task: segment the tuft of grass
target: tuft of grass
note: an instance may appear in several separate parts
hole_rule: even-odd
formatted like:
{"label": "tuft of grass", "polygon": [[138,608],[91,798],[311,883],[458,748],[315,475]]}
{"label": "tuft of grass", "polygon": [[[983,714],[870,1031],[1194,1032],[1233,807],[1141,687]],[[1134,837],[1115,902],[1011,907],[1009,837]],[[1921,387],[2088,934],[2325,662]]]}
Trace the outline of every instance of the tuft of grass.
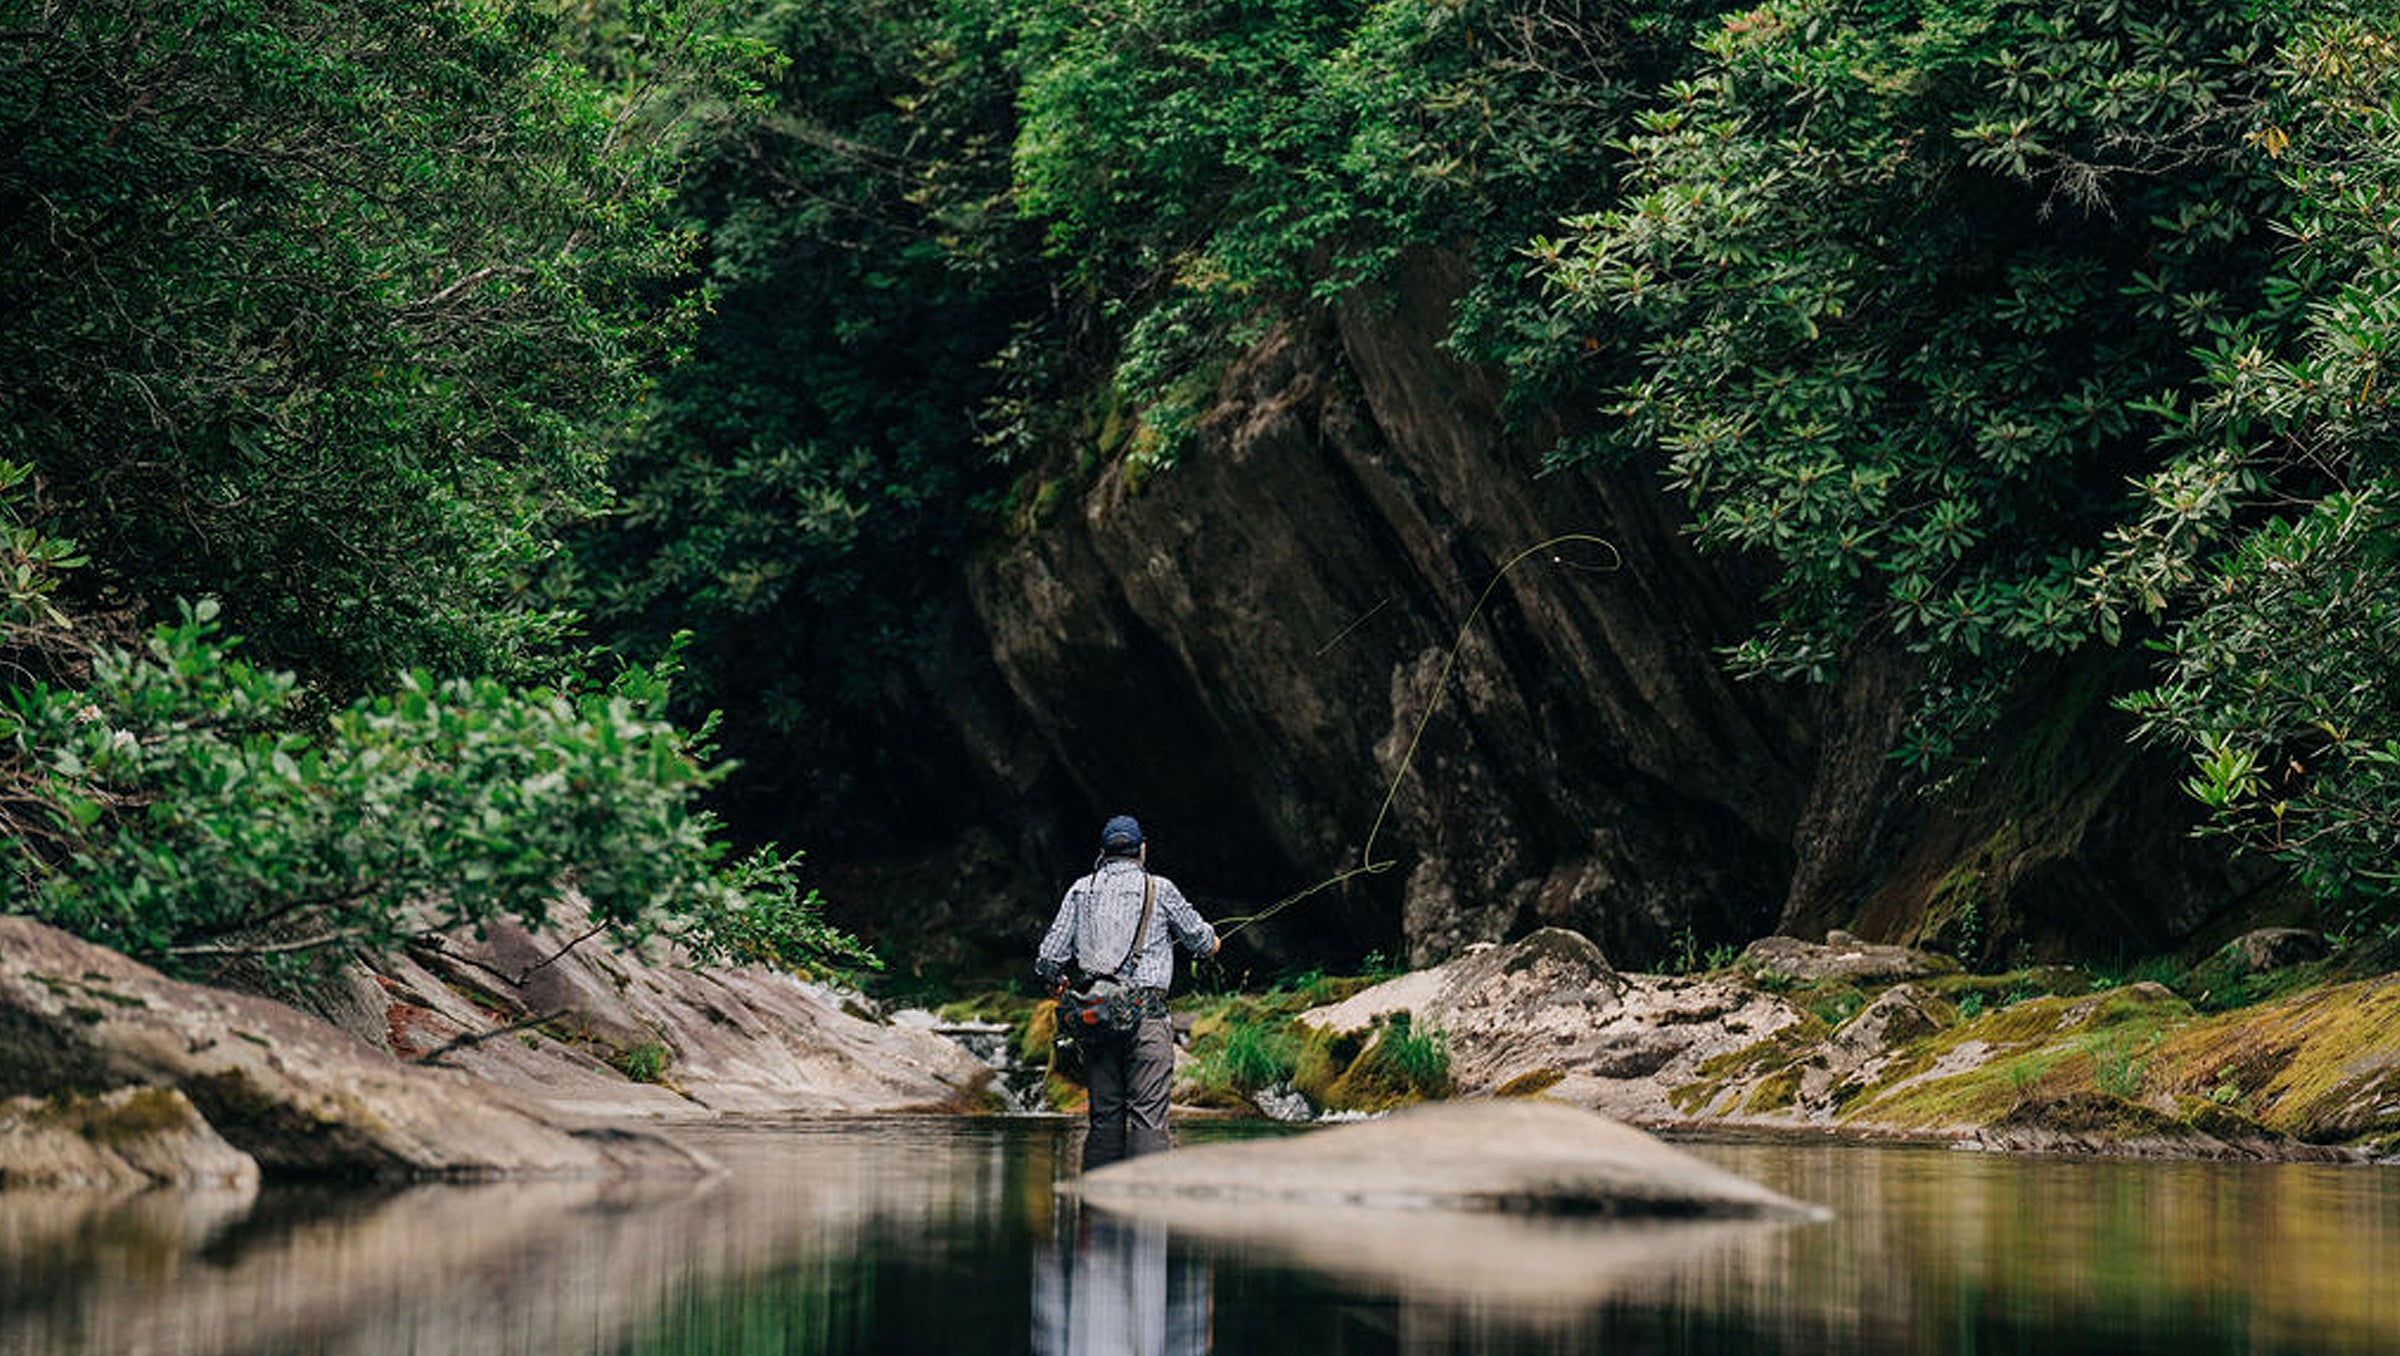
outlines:
{"label": "tuft of grass", "polygon": [[1415,1028],[1405,1014],[1395,1014],[1385,1026],[1382,1037],[1369,1051],[1377,1051],[1417,1093],[1429,1097],[1447,1096],[1454,1088],[1450,1072],[1450,1057],[1446,1035],[1440,1031]]}
{"label": "tuft of grass", "polygon": [[645,1043],[617,1051],[609,1057],[608,1063],[631,1081],[654,1084],[661,1082],[669,1062],[669,1053],[664,1045],[658,1042]]}
{"label": "tuft of grass", "polygon": [[1195,1022],[1191,1047],[1196,1060],[1190,1075],[1204,1092],[1246,1097],[1263,1089],[1290,1082],[1299,1068],[1301,1040],[1287,1021],[1232,1018],[1220,1020],[1204,1030]]}
{"label": "tuft of grass", "polygon": [[2145,1043],[2137,1044],[2132,1040],[2121,1037],[2107,1041],[2093,1051],[2095,1085],[2102,1093],[2129,1100],[2139,1096],[2148,1071],[2151,1057],[2162,1042],[2162,1034],[2154,1030]]}
{"label": "tuft of grass", "polygon": [[[1379,1017],[1363,1037],[1353,1032],[1351,1042],[1363,1042],[1325,1089],[1318,1103],[1334,1110],[1381,1110],[1417,1101],[1444,1098],[1454,1091],[1446,1036],[1442,1032],[1417,1029],[1404,1012]],[[1333,1053],[1345,1041],[1326,1048]]]}

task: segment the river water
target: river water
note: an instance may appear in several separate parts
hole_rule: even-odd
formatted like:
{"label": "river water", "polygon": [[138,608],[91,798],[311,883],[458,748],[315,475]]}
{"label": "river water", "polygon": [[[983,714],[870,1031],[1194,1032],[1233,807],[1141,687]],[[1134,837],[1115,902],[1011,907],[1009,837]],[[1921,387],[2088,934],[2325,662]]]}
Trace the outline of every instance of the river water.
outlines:
{"label": "river water", "polygon": [[[2332,1356],[2400,1351],[2400,1168],[2117,1162],[1819,1144],[1685,1143],[1689,1151],[1833,1212],[1824,1222],[1764,1226],[1538,1222],[1398,1211],[1191,1235],[1082,1208],[1055,1189],[1076,1160],[1076,1128],[1056,1118],[904,1119],[715,1127],[693,1137],[726,1171],[706,1183],[523,1183],[392,1190],[279,1189],[247,1197],[154,1193],[108,1203],[67,1196],[0,1195],[0,1354],[220,1356],[519,1354],[863,1356],[1499,1353],[1990,1356]],[[1185,1142],[1263,1128],[1199,1125],[1178,1131]]]}

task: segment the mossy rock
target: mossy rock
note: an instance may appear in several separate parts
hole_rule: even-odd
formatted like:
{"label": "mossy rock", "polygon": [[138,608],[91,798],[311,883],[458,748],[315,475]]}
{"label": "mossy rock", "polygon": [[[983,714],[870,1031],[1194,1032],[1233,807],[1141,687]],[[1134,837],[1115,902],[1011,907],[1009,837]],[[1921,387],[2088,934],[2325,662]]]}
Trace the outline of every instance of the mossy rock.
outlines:
{"label": "mossy rock", "polygon": [[1501,1083],[1493,1092],[1495,1097],[1510,1098],[1538,1096],[1563,1080],[1565,1076],[1562,1070],[1546,1067],[1521,1073]]}
{"label": "mossy rock", "polygon": [[1410,1059],[1394,1052],[1399,1043],[1413,1039],[1407,1023],[1397,1017],[1364,1031],[1338,1034],[1312,1030],[1301,1046],[1292,1085],[1314,1104],[1328,1110],[1381,1112],[1417,1102],[1445,1098],[1455,1090],[1446,1073],[1412,1067]]}
{"label": "mossy rock", "polygon": [[2144,1105],[2094,1090],[2072,1089],[2057,1093],[2023,1099],[1991,1124],[2003,1128],[2031,1129],[2104,1141],[2189,1138],[2195,1134],[2193,1126]]}
{"label": "mossy rock", "polygon": [[1762,1040],[1712,1057],[1698,1065],[1696,1079],[1667,1090],[1668,1104],[1685,1116],[1701,1115],[1729,1091],[1746,1086],[1755,1088],[1789,1071],[1797,1085],[1797,1065],[1815,1055],[1831,1030],[1820,1018],[1810,1015]]}
{"label": "mossy rock", "polygon": [[2400,974],[2315,990],[2270,1004],[2204,1019],[2175,1034],[2161,1050],[2161,1061],[2171,1072],[2170,1090],[2204,1097],[2217,1088],[2232,1088],[2258,1123],[2299,1140],[2321,1144],[2368,1140],[2400,1131]]}
{"label": "mossy rock", "polygon": [[1018,1058],[1028,1063],[1048,1061],[1056,1033],[1056,1001],[1051,999],[1043,999],[1032,1006],[1025,1016],[1015,1038],[1015,1046]]}
{"label": "mossy rock", "polygon": [[2261,1143],[2279,1141],[2288,1138],[2233,1106],[2205,1097],[2176,1097],[2173,1103],[2179,1118],[2196,1131],[2229,1143]]}
{"label": "mossy rock", "polygon": [[[2190,1005],[2158,984],[2141,984],[2094,995],[2030,999],[1960,1023],[1913,1047],[1907,1059],[1919,1072],[1889,1077],[1840,1109],[1842,1121],[1890,1128],[1951,1130],[2006,1123],[2028,1105],[2067,1104],[2086,1094],[2123,1101],[2122,1093],[2142,1086],[2162,1061],[2159,1053],[2167,1035],[2196,1016]],[[2104,1078],[2129,1084],[2126,1088],[2103,1088]]]}
{"label": "mossy rock", "polygon": [[1789,1109],[1796,1103],[1803,1078],[1801,1069],[1795,1066],[1787,1068],[1759,1082],[1744,1103],[1743,1112],[1754,1115],[1768,1115]]}

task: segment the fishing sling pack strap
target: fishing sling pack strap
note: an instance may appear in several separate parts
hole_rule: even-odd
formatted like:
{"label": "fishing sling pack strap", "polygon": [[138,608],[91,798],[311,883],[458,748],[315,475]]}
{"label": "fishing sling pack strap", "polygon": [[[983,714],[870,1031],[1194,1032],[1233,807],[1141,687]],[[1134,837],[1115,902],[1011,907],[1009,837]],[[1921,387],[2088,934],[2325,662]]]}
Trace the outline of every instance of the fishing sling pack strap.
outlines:
{"label": "fishing sling pack strap", "polygon": [[1081,989],[1068,989],[1059,995],[1055,1028],[1061,1042],[1098,1035],[1128,1033],[1137,1027],[1148,1006],[1143,993],[1126,983],[1122,977],[1139,952],[1152,917],[1155,900],[1155,878],[1145,870],[1143,910],[1124,957],[1111,972],[1094,977]]}

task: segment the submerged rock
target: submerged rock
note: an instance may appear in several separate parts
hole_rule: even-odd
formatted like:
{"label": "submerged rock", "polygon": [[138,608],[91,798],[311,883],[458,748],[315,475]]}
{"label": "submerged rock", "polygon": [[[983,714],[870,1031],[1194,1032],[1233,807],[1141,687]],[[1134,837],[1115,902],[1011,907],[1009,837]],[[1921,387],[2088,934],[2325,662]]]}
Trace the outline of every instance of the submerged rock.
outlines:
{"label": "submerged rock", "polygon": [[1380,1118],[1289,1137],[1214,1144],[1118,1162],[1083,1176],[1075,1188],[1087,1201],[1137,1211],[1149,1200],[1193,1200],[1445,1209],[1533,1214],[1656,1217],[1804,1218],[1814,1209],[1699,1160],[1609,1117],[1541,1100],[1504,1100],[1423,1104]]}
{"label": "submerged rock", "polygon": [[704,1171],[701,1160],[656,1138],[613,1132],[581,1133],[544,1120],[458,1072],[408,1066],[315,1017],[264,999],[175,981],[116,953],[29,919],[0,916],[0,1095],[104,1094],[128,1087],[174,1089],[190,1102],[224,1141],[252,1157],[268,1175],[395,1178]]}

